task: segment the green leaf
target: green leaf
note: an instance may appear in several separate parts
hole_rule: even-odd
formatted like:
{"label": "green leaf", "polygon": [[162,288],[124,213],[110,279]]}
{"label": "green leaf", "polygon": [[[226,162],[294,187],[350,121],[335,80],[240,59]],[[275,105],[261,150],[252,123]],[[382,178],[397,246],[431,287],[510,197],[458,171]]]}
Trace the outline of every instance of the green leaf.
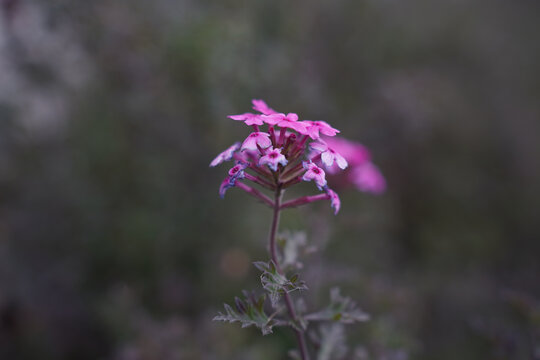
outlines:
{"label": "green leaf", "polygon": [[264,273],[261,274],[261,282],[263,287],[268,294],[273,307],[276,308],[281,297],[285,292],[289,293],[296,290],[307,290],[307,287],[304,282],[298,279],[298,275],[294,275],[291,279],[288,279],[283,275],[279,273],[276,266],[273,261],[267,262],[269,263],[259,262],[253,264]]}
{"label": "green leaf", "polygon": [[361,322],[369,320],[369,315],[361,310],[351,298],[341,296],[339,288],[333,288],[331,291],[331,302],[327,308],[315,313],[310,314],[305,316],[305,319],[309,321],[330,321],[339,322],[345,324],[351,324],[357,322]]}
{"label": "green leaf", "polygon": [[254,293],[244,292],[244,299],[235,298],[235,310],[229,304],[224,304],[225,313],[217,313],[219,314],[212,319],[215,321],[224,321],[232,323],[239,322],[242,324],[242,328],[251,326],[255,326],[261,329],[263,336],[272,333],[272,328],[275,324],[273,318],[265,313],[263,308],[266,297],[264,294],[258,298],[255,297]]}

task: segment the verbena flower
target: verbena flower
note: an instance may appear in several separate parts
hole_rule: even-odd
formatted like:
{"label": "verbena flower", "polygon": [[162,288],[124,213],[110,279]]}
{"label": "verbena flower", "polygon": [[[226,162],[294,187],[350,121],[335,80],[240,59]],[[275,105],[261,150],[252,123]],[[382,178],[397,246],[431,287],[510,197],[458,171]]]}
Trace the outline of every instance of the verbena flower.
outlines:
{"label": "verbena flower", "polygon": [[246,113],[242,114],[234,115],[229,115],[228,118],[238,121],[244,121],[246,125],[251,125],[249,126],[256,125],[263,125],[263,120],[262,120],[260,115],[255,114],[251,113]]}
{"label": "verbena flower", "polygon": [[334,136],[341,131],[334,128],[324,121],[312,121],[306,120],[308,121],[304,121],[307,125],[307,134],[311,139],[315,140],[319,139],[321,133],[322,134],[328,136]]}
{"label": "verbena flower", "polygon": [[239,179],[243,179],[245,176],[244,169],[245,169],[247,165],[241,162],[239,162],[229,170],[228,174],[229,174],[231,184],[234,185],[234,182]]}
{"label": "verbena flower", "polygon": [[242,144],[241,149],[243,150],[247,149],[248,150],[257,150],[259,147],[264,149],[270,147],[272,144],[268,133],[260,132],[253,132],[246,138]]}
{"label": "verbena flower", "polygon": [[[335,150],[337,150],[347,161],[349,165],[349,169],[344,173],[345,185],[350,184],[354,186],[360,191],[375,194],[382,194],[386,189],[386,181],[378,167],[371,162],[371,155],[368,149],[361,144],[340,138],[329,138],[325,137],[324,141]],[[335,164],[326,168],[328,173],[332,175],[339,173],[340,169]]]}
{"label": "verbena flower", "polygon": [[277,171],[278,165],[279,164],[283,165],[281,166],[286,166],[288,162],[284,155],[280,153],[280,149],[269,148],[265,154],[265,155],[260,158],[259,161],[259,165],[267,165],[268,167],[274,171]]}
{"label": "verbena flower", "polygon": [[323,139],[327,144],[330,147],[338,152],[346,159],[348,163],[351,167],[357,165],[362,164],[367,161],[371,160],[371,155],[369,150],[361,144],[337,137],[324,137]]}
{"label": "verbena flower", "polygon": [[326,191],[326,193],[330,196],[331,206],[334,210],[334,214],[335,212],[336,216],[339,211],[341,206],[341,202],[339,197],[338,194],[329,188],[327,186]]}
{"label": "verbena flower", "polygon": [[343,156],[333,149],[328,146],[328,144],[321,139],[311,143],[310,147],[321,154],[321,160],[326,167],[331,167],[335,161],[338,167],[343,170],[348,166],[348,162]]}
{"label": "verbena flower", "polygon": [[229,174],[221,184],[219,194],[223,197],[226,191],[235,186],[247,192],[269,206],[273,206],[270,198],[249,183],[273,191],[281,191],[303,181],[313,181],[322,193],[302,197],[284,202],[281,207],[285,208],[298,206],[321,200],[329,200],[336,214],[340,210],[340,200],[336,192],[327,187],[327,174],[334,175],[346,169],[345,176],[332,185],[334,189],[345,181],[356,186],[359,190],[377,194],[385,190],[386,182],[377,167],[370,162],[371,157],[369,152],[363,145],[335,137],[340,132],[325,121],[301,121],[296,113],[278,112],[270,107],[262,100],[252,99],[253,109],[260,114],[246,112],[242,114],[227,116],[233,120],[240,121],[254,129],[241,144],[237,142],[221,153],[209,165],[213,167],[226,161],[234,159],[237,163],[229,170]]}
{"label": "verbena flower", "polygon": [[286,114],[280,113],[268,115],[263,115],[262,118],[264,122],[270,125],[276,125],[279,127],[292,129],[300,133],[300,134],[307,135],[307,125],[302,122],[298,121],[298,115],[295,113],[290,113]]}
{"label": "verbena flower", "polygon": [[226,191],[230,188],[234,187],[234,183],[231,185],[230,177],[228,175],[223,181],[220,186],[219,190],[219,194],[222,199],[225,195]]}
{"label": "verbena flower", "polygon": [[268,115],[277,113],[276,111],[271,108],[262,100],[257,99],[253,99],[252,101],[253,109],[265,115]]}
{"label": "verbena flower", "polygon": [[309,181],[313,180],[319,189],[320,191],[327,183],[324,170],[311,162],[303,162],[303,167],[307,170],[302,177],[302,180]]}
{"label": "verbena flower", "polygon": [[385,179],[382,174],[379,170],[374,164],[370,162],[365,163],[360,165],[355,166],[351,171],[349,178],[352,183],[360,190],[365,192],[369,192],[375,194],[379,194],[383,193],[386,189],[386,183]]}
{"label": "verbena flower", "polygon": [[223,162],[231,160],[234,154],[240,147],[240,144],[241,143],[237,142],[231,146],[221,153],[210,163],[210,167],[214,167]]}

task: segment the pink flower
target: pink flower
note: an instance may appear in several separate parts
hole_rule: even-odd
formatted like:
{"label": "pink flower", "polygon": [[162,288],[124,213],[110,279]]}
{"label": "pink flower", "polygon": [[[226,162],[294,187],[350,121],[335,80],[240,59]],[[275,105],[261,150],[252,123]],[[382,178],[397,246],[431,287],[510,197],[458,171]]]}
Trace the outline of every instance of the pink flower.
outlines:
{"label": "pink flower", "polygon": [[341,204],[339,197],[336,192],[327,187],[326,186],[326,191],[329,196],[330,196],[331,206],[334,210],[335,216],[339,212]]}
{"label": "pink flower", "polygon": [[230,169],[228,173],[229,175],[231,184],[234,185],[235,181],[239,179],[243,179],[245,177],[244,170],[246,168],[246,164],[242,163],[238,163]]}
{"label": "pink flower", "polygon": [[289,113],[286,115],[282,113],[276,113],[269,115],[263,115],[262,117],[263,121],[270,125],[276,125],[282,128],[287,128],[295,130],[301,134],[306,135],[307,131],[306,125],[298,121],[298,115],[295,113]]}
{"label": "pink flower", "polygon": [[377,166],[370,162],[365,162],[364,164],[358,165],[352,168],[349,177],[350,181],[361,191],[365,192],[369,192],[375,194],[380,194],[384,192],[386,188],[386,181],[384,177],[380,171]]}
{"label": "pink flower", "polygon": [[259,161],[259,165],[268,165],[268,167],[274,171],[277,171],[278,164],[281,164],[282,166],[286,166],[288,162],[284,155],[280,153],[280,149],[277,149],[271,148],[267,151],[265,155],[261,157]]}
{"label": "pink flower", "polygon": [[232,184],[231,184],[229,175],[223,181],[220,186],[219,190],[219,194],[221,198],[224,198],[226,192],[229,188],[234,187],[234,183]]}
{"label": "pink flower", "polygon": [[241,143],[237,142],[221,153],[210,163],[210,167],[214,167],[220,164],[225,161],[230,161],[233,156],[235,151],[236,151],[240,148],[240,144]]}
{"label": "pink flower", "polygon": [[259,145],[262,149],[267,148],[272,145],[270,138],[268,133],[260,132],[253,132],[246,138],[242,144],[241,149],[243,150],[247,149],[248,150],[257,150]]}
{"label": "pink flower", "polygon": [[226,191],[230,188],[235,186],[237,180],[242,179],[246,176],[244,172],[248,164],[241,162],[237,162],[237,164],[230,169],[227,176],[221,184],[219,189],[219,193],[220,197],[224,197]]}
{"label": "pink flower", "polygon": [[251,113],[245,113],[243,114],[233,115],[229,115],[228,118],[238,121],[244,121],[246,125],[252,126],[253,125],[263,125],[263,122],[259,115]]}
{"label": "pink flower", "polygon": [[324,121],[310,121],[308,120],[303,122],[308,124],[307,129],[307,133],[314,141],[320,137],[320,133],[327,136],[334,136],[341,131],[334,128]]}
{"label": "pink flower", "polygon": [[265,115],[269,115],[277,113],[277,112],[268,106],[263,100],[253,99],[252,101],[253,109]]}
{"label": "pink flower", "polygon": [[329,147],[327,143],[321,139],[310,144],[311,148],[321,153],[321,160],[328,169],[333,165],[335,161],[339,168],[344,169],[348,166],[347,160],[340,154],[333,149]]}
{"label": "pink flower", "polygon": [[328,146],[341,154],[348,162],[350,166],[358,165],[370,160],[371,155],[368,149],[361,144],[340,138],[325,138],[324,139]]}
{"label": "pink flower", "polygon": [[325,178],[325,174],[324,170],[319,167],[311,162],[303,162],[303,167],[307,170],[304,174],[301,180],[308,181],[314,180],[320,191],[325,185],[326,187],[327,182]]}

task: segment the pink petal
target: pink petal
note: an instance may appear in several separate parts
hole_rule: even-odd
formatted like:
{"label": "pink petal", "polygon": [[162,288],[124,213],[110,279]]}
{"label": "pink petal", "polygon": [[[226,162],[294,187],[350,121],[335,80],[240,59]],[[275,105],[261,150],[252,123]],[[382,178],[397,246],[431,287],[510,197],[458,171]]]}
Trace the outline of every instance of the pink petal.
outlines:
{"label": "pink petal", "polygon": [[326,151],[321,154],[321,159],[324,164],[328,167],[331,167],[334,161],[334,154],[328,151]]}
{"label": "pink petal", "polygon": [[239,121],[243,121],[250,118],[250,117],[254,116],[254,114],[248,113],[243,113],[245,114],[231,115],[227,116],[228,118]]}
{"label": "pink petal", "polygon": [[298,120],[298,115],[295,113],[288,113],[286,117],[289,121],[293,121],[293,122]]}
{"label": "pink petal", "polygon": [[311,142],[309,146],[313,149],[321,152],[325,151],[328,149],[328,145],[321,140],[322,141]]}
{"label": "pink petal", "polygon": [[338,133],[340,132],[340,131],[334,128],[324,121],[317,121],[317,126],[318,124],[321,133],[327,136],[334,136]]}
{"label": "pink petal", "polygon": [[284,114],[273,114],[271,115],[262,115],[261,118],[263,121],[269,125],[275,125],[281,121],[283,120]]}
{"label": "pink petal", "polygon": [[250,126],[255,125],[263,125],[263,120],[259,117],[261,116],[255,116],[249,119],[245,120],[245,124]]}
{"label": "pink petal", "polygon": [[334,153],[335,159],[336,162],[340,169],[341,167],[342,171],[343,169],[347,168],[348,164],[347,160],[344,157],[337,153]]}
{"label": "pink petal", "polygon": [[257,142],[256,138],[253,138],[248,136],[244,141],[242,144],[241,149],[244,150],[257,150]]}
{"label": "pink petal", "polygon": [[257,99],[253,99],[252,101],[253,109],[262,113],[263,114],[268,115],[277,113],[277,112],[268,106],[263,100]]}
{"label": "pink petal", "polygon": [[386,188],[386,181],[384,177],[378,168],[372,162],[368,162],[361,165],[354,167],[350,175],[352,178],[351,180],[356,186],[360,191],[369,192],[376,194],[380,194],[384,192]]}
{"label": "pink petal", "polygon": [[271,146],[272,144],[268,134],[264,134],[268,136],[262,136],[257,139],[257,143],[262,149],[267,148]]}
{"label": "pink petal", "polygon": [[341,204],[339,196],[332,190],[328,188],[327,189],[326,191],[329,196],[330,194],[331,206],[333,209],[334,207],[334,213],[336,216],[338,212],[339,212]]}

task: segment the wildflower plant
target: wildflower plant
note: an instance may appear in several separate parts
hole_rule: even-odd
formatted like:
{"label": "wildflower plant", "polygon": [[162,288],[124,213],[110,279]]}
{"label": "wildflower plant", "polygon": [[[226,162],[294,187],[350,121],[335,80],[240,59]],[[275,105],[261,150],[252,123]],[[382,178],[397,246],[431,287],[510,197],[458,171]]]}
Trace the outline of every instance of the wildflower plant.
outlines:
{"label": "wildflower plant", "polygon": [[[294,271],[298,269],[298,247],[304,244],[294,244],[295,237],[279,239],[277,235],[281,212],[286,209],[306,205],[317,201],[328,200],[336,215],[342,206],[338,194],[328,186],[327,175],[336,175],[336,185],[352,184],[362,191],[380,193],[385,189],[385,180],[376,166],[371,163],[368,150],[359,144],[334,137],[340,132],[324,121],[300,120],[296,113],[278,113],[261,100],[252,100],[253,109],[257,112],[227,116],[233,120],[242,122],[253,130],[241,143],[237,142],[218,155],[209,165],[213,167],[228,161],[235,162],[218,189],[222,198],[230,188],[238,188],[244,191],[272,209],[272,219],[268,238],[269,260],[253,263],[260,272],[262,289],[259,293],[244,291],[243,296],[235,298],[234,306],[225,304],[225,312],[217,315],[214,320],[242,323],[242,327],[257,326],[264,336],[271,333],[276,326],[289,327],[294,331],[299,349],[290,353],[295,358],[305,360],[310,358],[310,354],[317,350],[317,359],[328,359],[329,344],[336,344],[336,354],[343,351],[343,340],[325,337],[341,334],[343,325],[367,320],[368,316],[349,298],[341,296],[338,288],[331,290],[330,305],[309,313],[300,294],[308,289],[305,283]],[[284,190],[302,182],[313,182],[317,193],[283,201]],[[320,323],[319,328],[310,333],[311,345],[307,343],[306,331],[315,323]],[[339,181],[339,171],[349,173]],[[271,195],[264,194],[266,189]]]}

